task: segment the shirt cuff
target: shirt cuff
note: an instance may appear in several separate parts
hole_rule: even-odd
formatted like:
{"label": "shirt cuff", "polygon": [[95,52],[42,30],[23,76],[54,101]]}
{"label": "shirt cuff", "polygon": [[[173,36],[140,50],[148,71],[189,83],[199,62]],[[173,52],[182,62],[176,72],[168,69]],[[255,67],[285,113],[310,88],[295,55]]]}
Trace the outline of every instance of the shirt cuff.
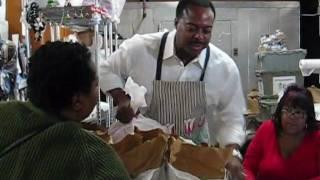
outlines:
{"label": "shirt cuff", "polygon": [[110,90],[117,88],[123,88],[124,86],[122,80],[119,76],[115,75],[107,75],[109,76],[101,77],[100,80],[100,86],[101,90],[105,93]]}
{"label": "shirt cuff", "polygon": [[237,144],[241,146],[242,146],[245,140],[245,131],[242,127],[223,127],[220,131],[219,136],[218,134],[217,140],[222,147],[224,147],[229,144]]}

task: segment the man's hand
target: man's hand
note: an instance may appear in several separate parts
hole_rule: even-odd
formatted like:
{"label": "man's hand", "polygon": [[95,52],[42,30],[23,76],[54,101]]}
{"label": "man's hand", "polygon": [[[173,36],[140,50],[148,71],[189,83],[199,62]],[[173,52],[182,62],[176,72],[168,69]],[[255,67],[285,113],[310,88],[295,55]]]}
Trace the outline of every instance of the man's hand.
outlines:
{"label": "man's hand", "polygon": [[129,123],[136,115],[130,105],[130,96],[125,94],[125,90],[124,92],[121,88],[115,88],[117,89],[110,90],[109,93],[112,96],[113,100],[115,106],[118,106],[117,111],[116,117],[120,122],[125,123]]}
{"label": "man's hand", "polygon": [[126,104],[122,104],[118,106],[116,117],[119,121],[123,123],[127,123],[132,122],[130,121],[134,118],[132,117],[136,117],[136,115],[130,105],[130,101]]}
{"label": "man's hand", "polygon": [[245,179],[245,175],[243,170],[241,160],[236,157],[232,157],[227,163],[226,165],[226,169],[230,172],[231,176],[231,179],[234,180],[243,180]]}
{"label": "man's hand", "polygon": [[[230,172],[231,178],[233,180],[244,180],[245,178],[245,176],[242,165],[242,157],[238,157],[233,155],[226,164],[226,169]],[[238,149],[241,147],[237,144],[230,144],[225,146],[228,148],[231,148],[239,152]]]}

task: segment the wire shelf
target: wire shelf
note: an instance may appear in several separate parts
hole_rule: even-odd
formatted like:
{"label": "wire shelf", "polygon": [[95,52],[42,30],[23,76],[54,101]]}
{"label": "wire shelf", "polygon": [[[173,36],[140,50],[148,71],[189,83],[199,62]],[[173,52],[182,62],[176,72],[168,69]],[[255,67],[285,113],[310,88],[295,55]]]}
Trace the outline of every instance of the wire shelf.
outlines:
{"label": "wire shelf", "polygon": [[96,12],[92,11],[92,6],[74,6],[70,7],[53,7],[41,8],[40,10],[42,13],[43,17],[45,21],[69,27],[92,27],[97,24],[106,24],[110,22],[110,18],[105,16],[96,16]]}

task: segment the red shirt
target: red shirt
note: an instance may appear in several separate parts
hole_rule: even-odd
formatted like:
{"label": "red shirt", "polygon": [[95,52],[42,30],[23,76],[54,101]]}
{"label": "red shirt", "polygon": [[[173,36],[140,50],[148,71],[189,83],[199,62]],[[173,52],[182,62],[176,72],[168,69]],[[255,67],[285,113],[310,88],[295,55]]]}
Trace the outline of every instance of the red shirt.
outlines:
{"label": "red shirt", "polygon": [[277,141],[275,127],[272,121],[268,120],[263,123],[259,128],[254,138],[248,148],[245,156],[244,163],[244,167],[246,175],[248,180],[258,179],[273,180],[303,180],[315,178],[316,179],[320,179],[320,131],[317,131],[310,134],[306,134],[301,144],[289,158],[285,158],[281,155],[279,147]]}

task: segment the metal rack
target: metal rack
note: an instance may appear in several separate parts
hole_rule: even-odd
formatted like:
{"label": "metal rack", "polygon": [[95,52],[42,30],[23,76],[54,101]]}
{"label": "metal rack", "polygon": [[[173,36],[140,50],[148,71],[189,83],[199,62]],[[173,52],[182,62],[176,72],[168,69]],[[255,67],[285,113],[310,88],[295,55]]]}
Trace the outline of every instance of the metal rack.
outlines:
{"label": "metal rack", "polygon": [[[104,45],[105,57],[107,61],[107,54],[111,54],[112,50],[112,27],[113,23],[109,17],[104,15],[104,16],[94,11],[93,11],[92,7],[99,7],[98,1],[95,0],[95,6],[84,6],[62,7],[53,7],[41,8],[40,10],[42,14],[45,21],[48,22],[51,28],[51,40],[55,41],[60,39],[60,26],[64,26],[69,28],[80,27],[88,28],[93,29],[94,33],[93,42],[96,44],[93,44],[94,49],[93,56],[94,61],[96,65],[97,74],[99,74],[100,54],[100,47],[97,45],[99,33],[104,33],[105,36],[104,41],[105,47]],[[100,125],[110,126],[112,118],[112,107],[113,105],[111,96],[107,96],[107,102],[109,105],[108,115],[107,116],[106,121],[102,122],[101,113],[100,101],[101,97],[99,92],[98,102],[96,107],[97,111],[97,118]],[[106,37],[109,32],[109,38]],[[98,86],[100,90],[100,82]],[[98,76],[98,81],[100,79]],[[108,49],[108,45],[110,46]],[[117,43],[117,37],[116,40]]]}

